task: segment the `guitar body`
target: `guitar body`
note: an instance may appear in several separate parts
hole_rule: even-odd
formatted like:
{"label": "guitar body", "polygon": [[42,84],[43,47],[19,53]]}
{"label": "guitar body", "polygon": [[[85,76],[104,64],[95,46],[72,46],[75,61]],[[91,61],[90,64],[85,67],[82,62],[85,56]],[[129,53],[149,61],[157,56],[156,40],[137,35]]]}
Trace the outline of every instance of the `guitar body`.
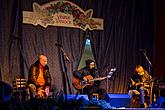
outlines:
{"label": "guitar body", "polygon": [[83,81],[77,78],[73,77],[73,82],[72,80],[73,84],[74,88],[75,86],[75,89],[82,89],[86,87],[87,86],[91,86],[95,83],[94,82],[93,80],[92,82],[93,78],[91,75],[86,75],[88,76],[85,76],[88,81],[86,82]]}
{"label": "guitar body", "polygon": [[[141,86],[142,87],[148,88],[150,86],[146,83],[144,83],[139,80],[138,79],[136,83],[134,80],[130,79],[131,83],[129,85],[128,91],[130,89],[134,89],[139,90]],[[133,82],[134,84],[135,85],[132,84]]]}

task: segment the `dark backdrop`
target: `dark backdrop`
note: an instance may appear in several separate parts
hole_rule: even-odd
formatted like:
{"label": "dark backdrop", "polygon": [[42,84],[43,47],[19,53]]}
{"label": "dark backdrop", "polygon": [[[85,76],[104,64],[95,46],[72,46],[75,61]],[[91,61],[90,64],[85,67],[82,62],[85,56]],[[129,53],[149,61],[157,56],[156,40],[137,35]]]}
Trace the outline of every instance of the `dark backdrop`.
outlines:
{"label": "dark backdrop", "polygon": [[[25,0],[21,1],[1,0],[0,3],[0,38],[0,75],[2,80],[7,82],[11,84],[14,79],[19,76],[27,78],[29,66],[36,60],[38,55],[43,53],[48,56],[48,66],[49,66],[53,81],[52,84],[56,86],[60,90],[64,90],[67,88],[67,93],[74,93],[75,91],[72,85],[72,75],[73,71],[77,69],[82,55],[85,44],[86,35],[89,35],[90,37],[92,49],[97,66],[101,76],[105,76],[110,69],[116,66],[117,70],[113,75],[109,81],[109,87],[108,91],[111,93],[127,93],[127,85],[129,78],[132,74],[136,65],[140,64],[149,71],[150,70],[151,75],[155,76],[154,68],[155,53],[154,48],[155,45],[154,40],[154,0],[70,0],[78,5],[84,10],[93,9],[93,17],[98,18],[104,18],[104,30],[100,31],[99,30],[95,31],[83,31],[79,29],[68,28],[60,27],[56,27],[50,26],[46,28],[39,26],[35,26],[26,24],[22,24],[22,10],[32,11],[32,3],[36,2],[41,5],[43,5],[51,0]],[[55,44],[57,43],[61,44],[66,54],[69,58],[70,62],[66,61],[62,53],[59,48]],[[145,49],[147,55],[149,59],[152,63],[153,67],[149,68],[148,64],[143,54],[143,51],[139,51],[139,49]],[[106,81],[102,81],[102,86],[106,89]]]}

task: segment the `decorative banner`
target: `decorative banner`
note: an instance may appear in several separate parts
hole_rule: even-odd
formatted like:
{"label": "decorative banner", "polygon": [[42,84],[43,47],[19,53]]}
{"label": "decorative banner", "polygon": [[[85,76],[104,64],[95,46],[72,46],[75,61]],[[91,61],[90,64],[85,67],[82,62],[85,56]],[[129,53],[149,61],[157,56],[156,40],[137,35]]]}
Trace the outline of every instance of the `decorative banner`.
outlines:
{"label": "decorative banner", "polygon": [[48,26],[59,26],[68,27],[79,28],[85,31],[87,28],[91,30],[103,30],[103,19],[97,18],[92,18],[93,12],[92,8],[86,11],[83,11],[80,7],[73,3],[68,1],[53,1],[51,2],[50,2],[41,6],[39,4],[35,3],[33,3],[33,12],[27,11],[23,11],[23,23],[28,24],[32,24],[36,26],[39,24],[40,25],[46,28]]}

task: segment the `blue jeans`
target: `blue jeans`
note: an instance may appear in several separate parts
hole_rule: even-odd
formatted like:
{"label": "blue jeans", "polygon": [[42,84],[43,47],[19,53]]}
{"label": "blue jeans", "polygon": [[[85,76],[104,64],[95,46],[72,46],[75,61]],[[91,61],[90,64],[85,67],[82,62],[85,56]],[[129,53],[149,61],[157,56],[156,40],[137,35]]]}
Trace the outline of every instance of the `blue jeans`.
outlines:
{"label": "blue jeans", "polygon": [[140,104],[144,104],[145,100],[144,96],[145,97],[146,94],[147,96],[149,93],[148,89],[143,87],[140,87]]}

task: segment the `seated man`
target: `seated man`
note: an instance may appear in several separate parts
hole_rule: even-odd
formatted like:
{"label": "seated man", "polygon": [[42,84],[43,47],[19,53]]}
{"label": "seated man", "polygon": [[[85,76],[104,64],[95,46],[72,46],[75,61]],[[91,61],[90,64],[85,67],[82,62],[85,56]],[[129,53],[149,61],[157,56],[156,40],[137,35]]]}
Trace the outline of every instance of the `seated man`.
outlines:
{"label": "seated man", "polygon": [[134,95],[140,95],[140,105],[141,107],[145,107],[146,106],[144,102],[145,102],[144,97],[144,96],[149,95],[149,90],[151,79],[152,78],[148,73],[146,70],[145,71],[141,65],[137,65],[135,69],[135,73],[132,77],[131,79],[130,77],[129,88],[128,86],[129,91],[128,93],[131,98],[133,94]]}
{"label": "seated man", "polygon": [[30,94],[31,98],[35,98],[36,97],[44,99],[48,97],[49,91],[51,84],[51,77],[48,66],[47,65],[47,57],[44,55],[39,55],[39,57],[37,61],[33,64],[31,66],[29,72],[28,79],[27,83],[28,83],[30,91]]}
{"label": "seated man", "polygon": [[99,78],[99,75],[96,69],[95,68],[95,62],[93,60],[89,59],[87,60],[86,61],[86,66],[83,68],[79,70],[74,72],[73,76],[77,79],[81,80],[80,81],[84,81],[84,85],[82,82],[82,86],[81,84],[80,86],[78,81],[78,84],[75,84],[73,83],[74,86],[78,86],[76,87],[78,88],[74,87],[84,94],[87,94],[90,101],[91,99],[92,101],[93,96],[93,93],[95,93],[99,94],[99,98],[98,96],[99,99],[104,99],[105,93],[106,95],[106,90],[100,87],[99,88],[100,82],[101,81],[96,80],[98,81],[91,81],[95,78]]}

